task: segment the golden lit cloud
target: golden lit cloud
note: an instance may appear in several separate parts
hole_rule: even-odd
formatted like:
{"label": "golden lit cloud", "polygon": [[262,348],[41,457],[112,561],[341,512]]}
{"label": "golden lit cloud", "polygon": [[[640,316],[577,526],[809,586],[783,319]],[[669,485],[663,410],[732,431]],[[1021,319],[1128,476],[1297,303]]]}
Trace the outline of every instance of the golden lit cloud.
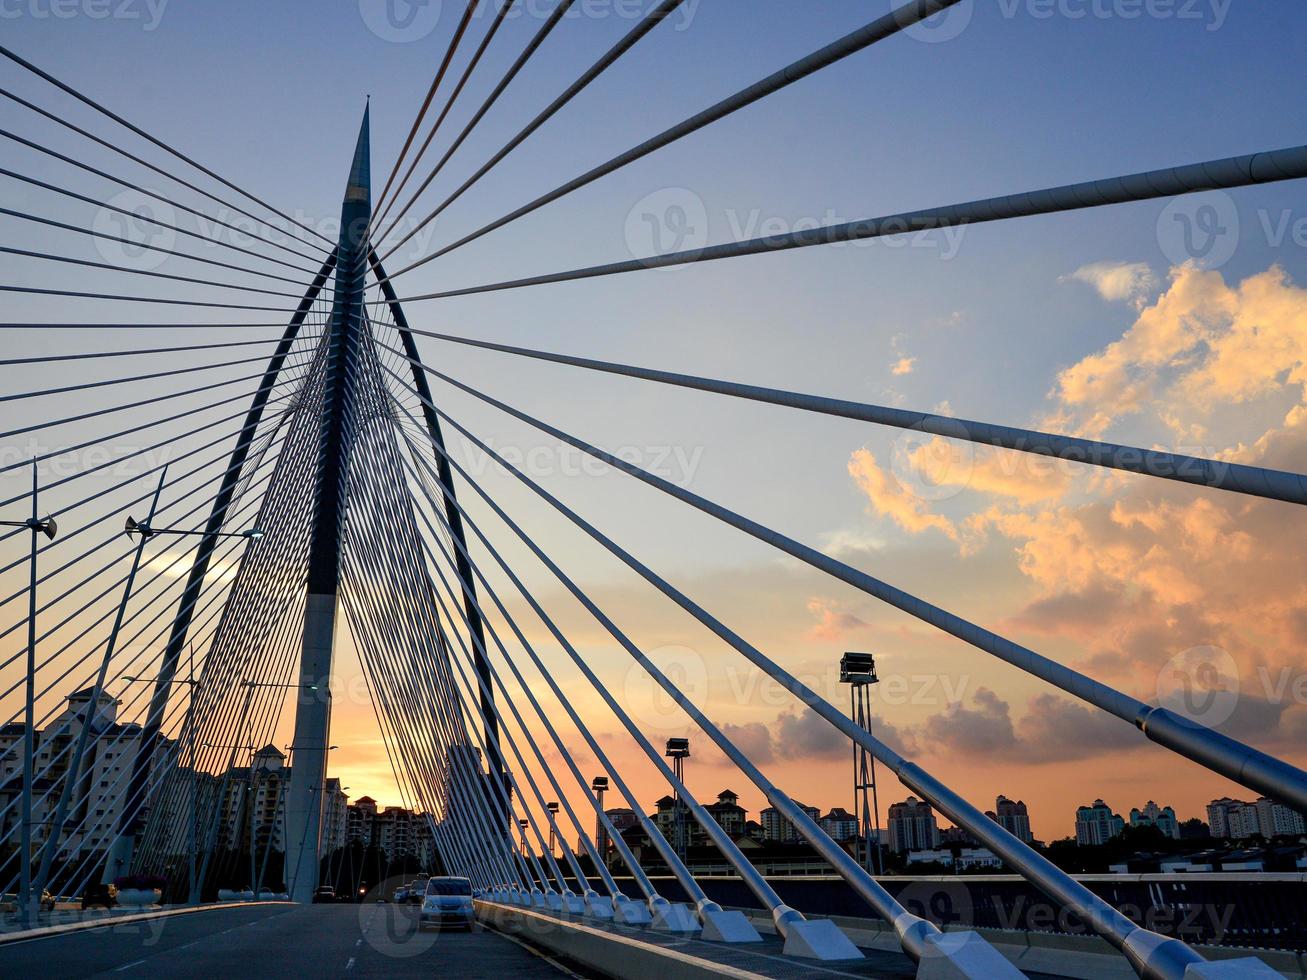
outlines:
{"label": "golden lit cloud", "polygon": [[902,356],[892,367],[891,371],[894,376],[901,376],[911,374],[914,369],[916,361],[915,357]]}
{"label": "golden lit cloud", "polygon": [[888,517],[904,529],[915,534],[931,529],[938,530],[955,540],[959,539],[957,529],[949,519],[931,512],[925,500],[904,487],[894,476],[885,472],[869,450],[859,449],[852,454],[848,464],[848,471],[867,498],[872,509],[880,515]]}

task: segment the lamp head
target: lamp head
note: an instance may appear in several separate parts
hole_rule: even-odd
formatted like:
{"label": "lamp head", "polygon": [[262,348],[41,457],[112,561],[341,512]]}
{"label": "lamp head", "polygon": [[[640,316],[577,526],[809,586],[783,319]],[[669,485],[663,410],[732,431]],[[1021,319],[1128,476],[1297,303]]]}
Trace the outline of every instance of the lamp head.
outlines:
{"label": "lamp head", "polygon": [[856,685],[874,684],[878,682],[874,657],[871,653],[846,652],[841,659],[840,670],[840,682]]}
{"label": "lamp head", "polygon": [[128,515],[124,527],[124,533],[130,538],[135,534],[139,533],[143,539],[147,540],[155,534],[154,530],[150,527],[148,523],[139,523],[132,517]]}

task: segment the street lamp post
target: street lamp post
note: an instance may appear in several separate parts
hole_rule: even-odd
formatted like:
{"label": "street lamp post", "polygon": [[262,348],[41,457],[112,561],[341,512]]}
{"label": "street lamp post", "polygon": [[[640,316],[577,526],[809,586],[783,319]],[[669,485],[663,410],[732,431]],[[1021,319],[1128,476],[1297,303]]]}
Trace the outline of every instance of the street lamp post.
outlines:
{"label": "street lamp post", "polygon": [[[864,843],[866,869],[873,874],[882,874],[884,870],[876,781],[875,758],[858,742],[853,748],[855,809],[858,819],[858,839]],[[873,654],[848,652],[841,659],[840,682],[850,685],[853,721],[870,734],[872,721],[870,698],[870,688],[879,682]]]}
{"label": "street lamp post", "polygon": [[[74,788],[81,780],[81,772],[92,729],[95,724],[110,662],[116,653],[118,640],[142,560],[146,539],[143,535],[133,554],[122,597],[109,635],[105,643],[96,679],[90,690],[90,696],[56,806],[55,813],[42,848],[40,867],[33,889],[37,894],[42,893],[49,878],[55,855],[58,850]],[[164,467],[151,500],[148,522],[156,513],[167,475],[167,467]]]}
{"label": "street lamp post", "polygon": [[[166,480],[167,467],[164,467],[148,514],[143,522],[129,516],[125,519],[124,532],[129,539],[139,535],[132,567],[105,659],[105,667],[115,645],[123,617],[148,540],[160,535],[202,538],[208,540],[223,538],[242,538],[248,541],[259,541],[265,533],[257,528],[239,532],[201,531],[179,528],[159,528],[152,524],[157,513],[159,497]],[[125,850],[125,854],[118,859],[124,862],[130,858],[133,838],[125,834],[119,837],[119,843]],[[152,758],[137,757],[135,766],[146,772],[152,762]],[[143,739],[139,753],[153,755],[152,742]],[[156,685],[156,695],[166,678],[154,678]],[[193,892],[187,899],[192,903],[199,900]],[[78,772],[76,758],[71,773]],[[113,854],[106,866],[113,866]],[[171,683],[172,677],[167,677],[167,683]],[[133,790],[129,787],[129,797]]]}
{"label": "street lamp post", "polygon": [[[188,904],[197,902],[198,822],[198,787],[199,777],[197,765],[194,718],[195,696],[200,684],[194,673],[194,649],[192,644],[190,649],[189,678],[183,681],[188,686],[189,692],[186,716],[183,723],[187,738],[187,752],[191,774],[190,779],[190,813],[187,832],[188,869]],[[122,678],[126,683],[157,683],[158,677],[138,677],[129,675]]]}
{"label": "street lamp post", "polygon": [[689,738],[667,738],[665,756],[673,760],[673,768],[676,779],[676,788],[674,796],[674,812],[673,816],[674,838],[674,847],[678,857],[684,862],[686,855],[686,848],[684,818],[684,806],[681,799],[679,786],[684,785],[684,760],[690,756]]}
{"label": "street lamp post", "polygon": [[609,787],[609,778],[605,776],[597,776],[593,779],[591,789],[597,796],[598,811],[596,815],[596,831],[595,840],[600,858],[606,866],[608,861],[608,846],[604,816],[604,796]]}
{"label": "street lamp post", "polygon": [[39,898],[33,891],[31,859],[32,855],[33,791],[35,739],[34,705],[36,664],[37,579],[38,536],[43,534],[51,541],[57,536],[57,524],[52,517],[38,518],[38,465],[33,459],[32,472],[31,518],[22,522],[1,521],[0,526],[29,528],[31,535],[29,567],[30,571],[27,654],[24,715],[23,783],[21,802],[21,885],[17,903],[20,925],[35,925]]}

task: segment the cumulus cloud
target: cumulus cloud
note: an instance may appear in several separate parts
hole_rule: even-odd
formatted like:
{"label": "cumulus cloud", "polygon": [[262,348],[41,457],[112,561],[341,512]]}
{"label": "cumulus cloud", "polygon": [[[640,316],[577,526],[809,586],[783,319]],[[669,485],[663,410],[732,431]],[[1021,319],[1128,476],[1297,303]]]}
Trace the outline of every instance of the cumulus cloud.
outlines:
{"label": "cumulus cloud", "polygon": [[970,704],[956,704],[914,728],[907,742],[921,754],[945,758],[960,758],[1033,764],[1046,764],[1079,760],[1112,751],[1124,751],[1140,747],[1146,739],[1129,724],[1080,702],[1054,694],[1040,694],[1030,699],[1021,718],[1014,721],[1009,704],[989,689],[978,687]]}
{"label": "cumulus cloud", "polygon": [[[811,761],[847,758],[851,750],[851,740],[813,710],[803,708],[782,712],[771,725],[755,722],[737,725],[728,723],[720,725],[722,730],[753,763],[761,765],[771,762],[790,761]],[[878,737],[883,734],[878,724]]]}
{"label": "cumulus cloud", "polygon": [[772,746],[772,731],[764,724],[757,722],[740,725],[726,723],[719,726],[725,735],[755,764],[762,765],[774,761],[775,757]]}
{"label": "cumulus cloud", "polygon": [[906,453],[906,465],[916,477],[931,487],[973,491],[1011,499],[1024,504],[1060,498],[1070,485],[1070,471],[1060,462],[1046,457],[951,440],[937,436]]}
{"label": "cumulus cloud", "polygon": [[776,740],[779,756],[799,760],[840,757],[850,753],[851,740],[813,710],[803,709],[793,712],[785,712],[778,719],[776,729]]}
{"label": "cumulus cloud", "polygon": [[1240,404],[1291,385],[1301,387],[1307,380],[1307,294],[1288,282],[1283,270],[1274,267],[1231,288],[1218,272],[1187,266],[1173,270],[1170,286],[1152,305],[1142,310],[1135,324],[1118,340],[1059,373],[1053,393],[1060,417],[1077,430],[1097,437],[1121,419],[1153,408],[1178,431],[1182,416],[1204,417],[1220,404]]}
{"label": "cumulus cloud", "polygon": [[892,475],[883,470],[873,453],[866,449],[859,449],[852,454],[848,464],[848,471],[861,491],[867,496],[870,507],[878,515],[888,517],[905,530],[915,534],[934,528],[956,541],[960,535],[952,521],[931,511],[926,501],[905,487]]}
{"label": "cumulus cloud", "polygon": [[[1214,646],[1228,653],[1238,676],[1238,702],[1218,728],[1255,744],[1301,750],[1292,735],[1307,729],[1307,713],[1274,679],[1307,676],[1307,587],[1300,574],[1307,529],[1286,504],[1120,474],[1096,475],[1073,501],[1062,468],[1039,480],[988,449],[959,461],[956,441],[929,440],[906,451],[909,478],[899,457],[889,473],[864,449],[849,465],[871,508],[915,534],[937,529],[974,555],[979,541],[998,538],[1012,549],[986,551],[987,561],[1013,561],[1030,586],[1026,602],[991,627],[1046,636],[1078,667],[1151,703],[1161,696],[1167,671],[1192,648]],[[1062,371],[1052,392],[1054,411],[1072,427],[1097,434],[1131,414],[1179,432],[1205,427],[1226,437],[1203,454],[1260,466],[1301,472],[1307,455],[1307,296],[1277,267],[1232,284],[1216,272],[1182,266],[1121,337]],[[1013,707],[991,690],[979,689],[974,697],[900,733],[907,743],[927,754],[994,755],[1031,763],[1061,761],[1147,744],[1130,726],[1078,701],[1050,693]],[[1102,267],[1083,277],[1118,299],[1140,294],[1145,269],[1112,276]],[[932,509],[950,487],[983,492],[989,499],[965,517],[938,515]]]}
{"label": "cumulus cloud", "polygon": [[1099,262],[1082,266],[1067,278],[1092,286],[1102,298],[1110,302],[1126,302],[1140,309],[1147,302],[1147,298],[1155,291],[1158,285],[1157,277],[1146,263]]}
{"label": "cumulus cloud", "polygon": [[[1149,700],[1158,693],[1159,673],[1173,659],[1194,647],[1212,645],[1230,653],[1245,685],[1238,710],[1228,723],[1231,731],[1249,737],[1276,735],[1285,700],[1276,700],[1257,679],[1269,669],[1303,672],[1307,645],[1307,589],[1301,582],[1300,557],[1307,546],[1307,528],[1280,503],[1139,478],[1105,482],[1095,496],[1079,503],[1014,507],[992,506],[965,522],[969,533],[994,533],[1014,544],[1018,568],[1035,588],[1029,601],[1005,625],[1075,640],[1090,671]],[[1170,288],[1146,309],[1123,337],[1064,371],[1055,394],[1064,409],[1080,413],[1094,429],[1127,413],[1155,409],[1159,421],[1185,423],[1226,411],[1225,424],[1241,441],[1209,451],[1230,460],[1300,472],[1307,457],[1307,295],[1276,268],[1229,285],[1219,273],[1184,267],[1174,271]],[[1280,422],[1247,431],[1258,414]]]}
{"label": "cumulus cloud", "polygon": [[896,376],[900,376],[907,375],[912,373],[917,359],[915,357],[903,356],[891,367],[891,373]]}
{"label": "cumulus cloud", "polygon": [[883,468],[872,451],[860,448],[851,455],[848,470],[868,500],[869,508],[878,515],[889,519],[914,535],[933,529],[964,545],[964,536],[953,520],[934,511],[932,503],[968,491],[1025,504],[1053,501],[1065,495],[1071,484],[1071,472],[1061,462],[1043,457],[970,444],[937,436],[924,441],[903,441],[899,447],[893,472]]}
{"label": "cumulus cloud", "polygon": [[810,635],[817,639],[833,641],[838,640],[852,632],[869,628],[869,624],[855,615],[839,608],[834,599],[814,597],[807,602],[807,610],[818,620],[810,631]]}
{"label": "cumulus cloud", "polygon": [[989,689],[981,687],[975,693],[972,708],[958,702],[928,719],[921,726],[917,742],[936,756],[942,751],[972,756],[992,757],[997,754],[1009,754],[1016,743],[1016,739],[1007,704]]}

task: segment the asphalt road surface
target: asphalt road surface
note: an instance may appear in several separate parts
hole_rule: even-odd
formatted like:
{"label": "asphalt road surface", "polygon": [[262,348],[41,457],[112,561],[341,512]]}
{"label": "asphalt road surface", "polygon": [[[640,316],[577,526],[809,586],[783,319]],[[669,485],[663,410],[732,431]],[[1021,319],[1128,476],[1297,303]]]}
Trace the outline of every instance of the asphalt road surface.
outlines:
{"label": "asphalt road surface", "polygon": [[382,977],[393,980],[411,977],[506,978],[558,978],[570,975],[539,955],[492,931],[418,931],[415,908],[387,904],[248,907],[207,911],[131,924],[124,924],[0,946],[0,977],[57,978],[167,978],[264,977],[292,980],[303,977]]}

